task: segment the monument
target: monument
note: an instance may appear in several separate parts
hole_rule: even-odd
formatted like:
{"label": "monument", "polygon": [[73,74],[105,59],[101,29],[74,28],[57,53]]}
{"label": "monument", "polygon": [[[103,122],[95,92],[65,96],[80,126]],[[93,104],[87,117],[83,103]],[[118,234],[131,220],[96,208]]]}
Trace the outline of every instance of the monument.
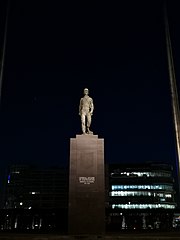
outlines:
{"label": "monument", "polygon": [[68,221],[69,233],[71,235],[103,235],[105,231],[105,192],[104,169],[104,139],[98,137],[98,135],[94,135],[92,131],[90,131],[91,122],[91,118],[93,113],[94,108],[93,99],[88,96],[89,91],[86,87],[84,90],[84,97],[80,99],[79,109],[79,113],[81,117],[81,122],[82,134],[76,135],[76,138],[70,138],[70,152],[69,175],[69,212],[68,216],[69,222]]}

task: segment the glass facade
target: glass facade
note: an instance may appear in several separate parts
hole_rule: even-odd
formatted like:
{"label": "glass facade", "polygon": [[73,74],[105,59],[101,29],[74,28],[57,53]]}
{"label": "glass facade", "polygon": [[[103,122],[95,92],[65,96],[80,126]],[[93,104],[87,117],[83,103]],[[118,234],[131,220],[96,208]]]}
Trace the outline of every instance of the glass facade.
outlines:
{"label": "glass facade", "polygon": [[68,173],[66,169],[62,168],[40,168],[32,166],[26,165],[12,165],[9,169],[7,176],[4,209],[32,209],[36,208],[37,209],[60,208],[67,208],[68,194],[67,190],[68,188]]}
{"label": "glass facade", "polygon": [[174,204],[170,205],[172,204],[112,204],[112,209],[118,208],[123,209],[156,209],[160,208],[167,209],[175,209],[175,205]]}
{"label": "glass facade", "polygon": [[174,180],[172,176],[172,167],[168,165],[164,164],[156,164],[128,165],[113,164],[109,166],[109,180],[108,178],[109,185],[108,198],[109,198],[108,202],[110,209],[176,209],[176,204],[174,198],[175,191],[174,190]]}
{"label": "glass facade", "polygon": [[148,189],[157,190],[155,189],[169,190],[173,191],[173,187],[172,185],[164,184],[155,184],[149,185],[145,184],[147,185],[113,185],[111,186],[112,190],[118,190],[123,189],[121,190],[128,189],[132,189],[130,190],[135,189],[144,189],[142,190]]}

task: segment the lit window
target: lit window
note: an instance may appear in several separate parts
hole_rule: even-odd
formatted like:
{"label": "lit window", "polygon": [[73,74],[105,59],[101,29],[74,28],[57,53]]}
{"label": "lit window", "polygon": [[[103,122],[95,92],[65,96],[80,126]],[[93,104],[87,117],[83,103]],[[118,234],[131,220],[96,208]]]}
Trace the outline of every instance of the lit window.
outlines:
{"label": "lit window", "polygon": [[146,208],[155,209],[159,208],[170,209],[175,209],[175,205],[165,204],[161,203],[163,204],[114,204],[112,205],[112,209],[116,208],[125,209],[148,209]]}
{"label": "lit window", "polygon": [[165,197],[168,198],[172,198],[172,195],[170,194],[165,194]]}
{"label": "lit window", "polygon": [[172,185],[168,185],[164,184],[163,185],[159,185],[155,184],[157,185],[112,185],[111,188],[112,190],[127,189],[125,190],[132,189],[130,190],[135,189],[156,189],[154,190],[158,189],[173,190],[173,189]]}

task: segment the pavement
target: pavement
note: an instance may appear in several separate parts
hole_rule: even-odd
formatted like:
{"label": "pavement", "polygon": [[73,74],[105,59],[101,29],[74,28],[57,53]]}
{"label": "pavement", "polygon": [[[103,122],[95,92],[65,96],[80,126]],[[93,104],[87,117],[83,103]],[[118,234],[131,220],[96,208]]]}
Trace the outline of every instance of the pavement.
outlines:
{"label": "pavement", "polygon": [[146,232],[142,233],[122,233],[116,234],[118,233],[113,234],[99,235],[74,235],[74,236],[55,234],[44,234],[24,233],[0,233],[0,240],[51,240],[139,240],[137,239],[144,240],[173,240],[178,239],[180,240],[180,232],[159,232],[155,233],[151,232]]}

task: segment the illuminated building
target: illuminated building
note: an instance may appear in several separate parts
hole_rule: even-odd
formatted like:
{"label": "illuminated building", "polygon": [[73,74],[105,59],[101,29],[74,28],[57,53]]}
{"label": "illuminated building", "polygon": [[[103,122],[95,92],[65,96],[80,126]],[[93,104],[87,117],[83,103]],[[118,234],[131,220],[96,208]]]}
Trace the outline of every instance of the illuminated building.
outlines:
{"label": "illuminated building", "polygon": [[4,195],[4,209],[0,209],[0,226],[1,230],[12,230],[16,229],[20,231],[32,231],[34,230],[53,231],[65,232],[67,227],[68,182],[68,173],[66,169],[58,167],[54,168],[41,168],[23,165],[12,165],[9,169],[7,174],[5,191]]}
{"label": "illuminated building", "polygon": [[17,208],[30,209],[34,208],[38,209],[63,208],[67,208],[67,197],[68,178],[67,171],[64,170],[64,168],[46,168],[44,169],[36,167],[16,165],[12,165],[9,170],[7,178],[7,182],[5,198],[5,209]]}
{"label": "illuminated building", "polygon": [[[166,164],[129,164],[128,165],[114,164],[109,165],[108,176],[109,176],[108,183],[109,187],[108,192],[109,193],[108,200],[108,209],[107,214],[110,221],[119,220],[119,226],[121,229],[126,228],[138,228],[136,227],[147,229],[148,225],[152,228],[159,228],[158,224],[162,222],[162,215],[164,218],[166,214],[172,214],[175,210],[176,206],[175,197],[174,184],[174,180],[172,174],[172,167]],[[148,220],[148,216],[152,215],[153,214],[158,223],[156,227],[154,221],[150,224],[147,224]],[[127,227],[128,223],[130,217],[132,222]],[[137,225],[137,220],[139,222]]]}
{"label": "illuminated building", "polygon": [[[176,212],[176,207],[174,185],[174,181],[172,173],[173,170],[171,166],[166,164],[155,164],[150,163],[146,164],[112,164],[106,165],[106,231],[119,231],[125,229],[171,229],[173,226],[174,213]],[[0,213],[0,223],[2,229],[37,230],[62,230],[67,229],[67,223],[68,213],[67,209],[68,199],[68,171],[64,168],[56,168],[40,169],[35,167],[15,165],[10,167],[6,180],[7,183],[4,209]]]}
{"label": "illuminated building", "polygon": [[176,205],[174,201],[174,188],[173,184],[172,171],[171,167],[163,164],[158,165],[154,164],[146,166],[134,166],[122,167],[118,168],[117,166],[110,165],[110,193],[109,191],[110,198],[110,202],[112,209],[116,208],[125,209],[144,209],[148,208],[152,209],[155,208],[174,209]]}

